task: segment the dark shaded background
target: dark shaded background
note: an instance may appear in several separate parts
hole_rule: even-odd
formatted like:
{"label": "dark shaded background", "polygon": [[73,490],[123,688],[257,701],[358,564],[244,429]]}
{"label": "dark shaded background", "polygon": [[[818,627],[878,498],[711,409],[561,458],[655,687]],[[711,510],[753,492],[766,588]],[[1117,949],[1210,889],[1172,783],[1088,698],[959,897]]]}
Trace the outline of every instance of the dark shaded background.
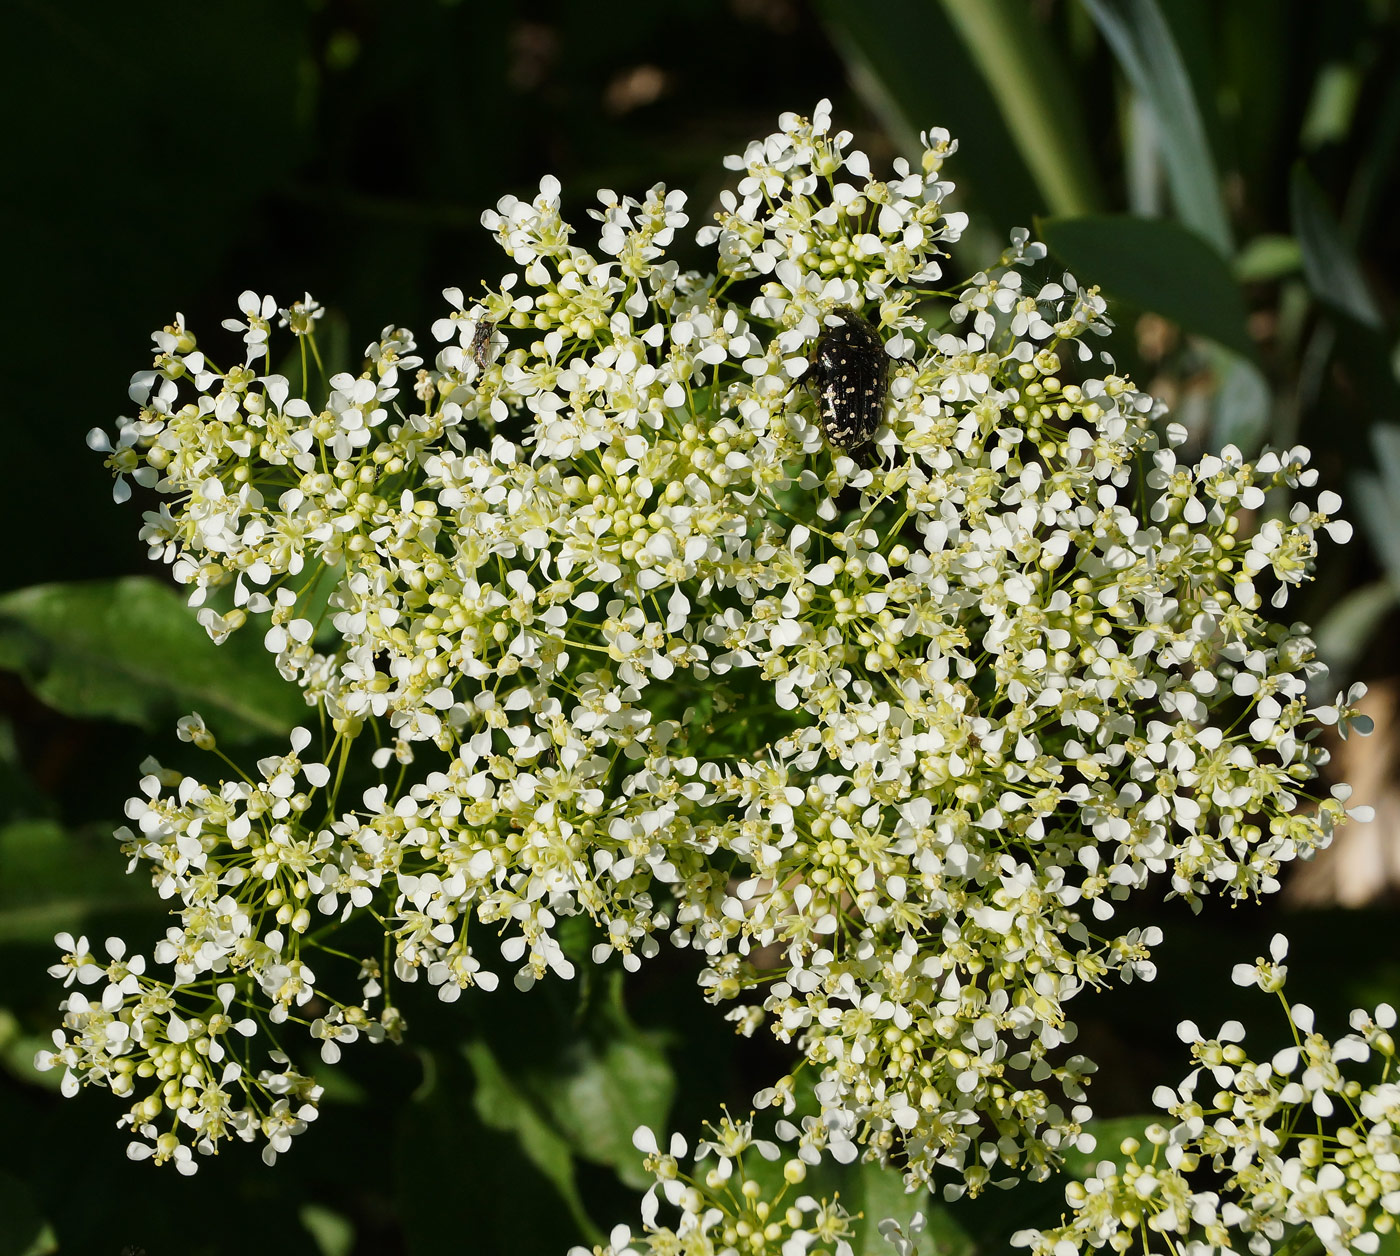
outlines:
{"label": "dark shaded background", "polygon": [[[1044,216],[1126,212],[1188,221],[1132,132],[1133,91],[1086,7],[1057,1],[987,0],[994,38],[968,24],[967,1],[627,0],[600,5],[248,0],[177,5],[10,0],[0,12],[8,127],[0,235],[6,246],[9,385],[0,396],[7,447],[3,589],[147,572],[136,510],[111,504],[109,476],[82,436],[127,410],[126,379],[149,362],[149,333],[180,312],[216,355],[240,290],[272,292],[283,305],[308,290],[329,307],[323,337],[333,366],[358,367],[360,350],[389,322],[428,334],[448,284],[470,291],[506,268],[477,219],[504,192],[529,197],[546,171],[563,180],[566,215],[580,224],[598,186],[638,194],[657,180],[689,190],[693,225],[704,221],[729,176],[720,159],[826,95],[880,166],[922,125],[946,124],[964,145],[946,170],[979,223],[948,268],[961,276],[994,259],[1007,228]],[[412,1048],[353,1052],[318,1125],[273,1171],[239,1148],[187,1180],[125,1161],[108,1096],[63,1103],[26,1063],[55,1019],[48,922],[31,928],[36,905],[89,931],[149,938],[160,917],[108,888],[109,832],[148,752],[176,759],[168,720],[116,721],[42,699],[43,649],[0,677],[0,822],[47,836],[20,859],[0,835],[0,1256],[30,1253],[557,1252],[580,1237],[577,1218],[529,1159],[529,1119],[565,1128],[550,1077],[582,1073],[618,1032],[619,1004],[599,987],[464,1000],[448,1013],[410,1007]],[[1340,490],[1373,473],[1379,493],[1354,545],[1329,560],[1309,618],[1372,589],[1369,614],[1336,629],[1346,673],[1385,683],[1394,670],[1393,547],[1400,503],[1374,452],[1373,431],[1396,424],[1394,211],[1400,106],[1395,3],[1329,4],[1163,0],[1162,9],[1191,81],[1239,253],[1217,262],[1243,303],[1245,348],[1267,394],[1257,439],[1306,440]],[[1182,1071],[1170,1028],[1184,1014],[1210,1025],[1230,1007],[1229,964],[1254,956],[1280,922],[1308,949],[1299,978],[1339,1031],[1346,1006],[1400,989],[1392,890],[1378,883],[1379,906],[1293,913],[1170,908],[1161,982],[1105,998],[1085,1024],[1085,1050],[1103,1061],[1098,1103],[1106,1116],[1145,1111],[1152,1086]],[[782,1069],[775,1048],[736,1042],[695,993],[687,959],[668,954],[626,987],[638,1056],[679,1079],[671,1122],[687,1132]],[[1212,445],[1229,421],[1228,358],[1164,291],[1128,276],[1114,350]],[[1064,140],[1080,181],[1071,211],[1047,193],[1009,88],[984,58],[998,37],[1026,80],[1057,85],[1050,141]],[[1298,163],[1302,162],[1379,317],[1373,321],[1299,254]],[[577,1153],[577,1191],[599,1227],[635,1218],[635,1199],[607,1164]],[[461,1053],[462,1042],[487,1043],[513,1079],[514,1109]],[[1000,1251],[1008,1213],[972,1208],[967,1253]],[[1280,244],[1274,261],[1240,261],[1258,240]],[[626,1086],[633,1064],[612,1062],[610,1077]]]}

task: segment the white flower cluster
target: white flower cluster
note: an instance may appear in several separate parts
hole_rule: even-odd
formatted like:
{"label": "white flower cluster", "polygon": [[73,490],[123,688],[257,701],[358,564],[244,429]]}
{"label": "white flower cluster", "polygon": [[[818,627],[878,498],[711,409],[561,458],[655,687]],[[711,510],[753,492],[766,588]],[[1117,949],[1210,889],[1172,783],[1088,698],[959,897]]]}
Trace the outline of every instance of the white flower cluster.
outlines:
{"label": "white flower cluster", "polygon": [[[171,983],[146,977],[144,956],[125,957],[125,943],[113,937],[105,941],[106,961],[93,957],[86,939],[60,933],[56,939],[66,954],[49,972],[67,985],[102,986],[97,1000],[77,990],[64,1001],[66,1031],[54,1031],[55,1050],[39,1052],[35,1064],[41,1070],[63,1068],[61,1092],[71,1098],[83,1083],[105,1085],[132,1105],[118,1124],[140,1136],[128,1143],[128,1157],[174,1163],[183,1175],[196,1172],[193,1150],[212,1155],[224,1139],[265,1140],[263,1158],[270,1166],[315,1116],[322,1087],[296,1070],[287,1056],[274,1048],[268,1054],[269,1067],[252,1074],[246,1064],[246,1040],[259,1031],[250,1017],[234,1020],[229,1011],[237,990],[233,982]],[[281,965],[290,1003],[311,990],[287,965]],[[274,930],[259,947],[270,954],[280,951],[280,938]],[[148,1093],[133,1098],[142,1084],[150,1086]],[[242,1107],[235,1103],[240,1091],[248,1098]],[[157,947],[157,961],[171,959]],[[270,974],[279,966],[268,962],[264,971]]]}
{"label": "white flower cluster", "polygon": [[[1039,1256],[1061,1256],[1106,1247],[1115,1252],[1156,1250],[1151,1236],[1162,1236],[1166,1249],[1192,1256],[1241,1251],[1264,1256],[1286,1239],[1308,1232],[1327,1253],[1376,1252],[1382,1235],[1394,1233],[1400,1213],[1400,1086],[1396,1079],[1395,1010],[1388,1004],[1350,1014],[1352,1033],[1331,1042],[1315,1030],[1312,1009],[1284,1001],[1295,1043],[1257,1063],[1246,1054],[1240,1022],[1228,1021],[1213,1039],[1205,1039],[1190,1020],[1178,1027],[1196,1065],[1177,1088],[1159,1087],[1155,1099],[1176,1124],[1148,1126],[1151,1159],[1141,1162],[1139,1140],[1127,1139],[1120,1148],[1126,1162],[1100,1161],[1093,1176],[1066,1189],[1074,1218],[1055,1230],[1020,1232],[1012,1241]],[[1283,995],[1287,942],[1281,935],[1273,939],[1270,959],[1235,968],[1235,983]],[[1383,1064],[1380,1078],[1367,1086],[1344,1071],[1374,1058]]]}
{"label": "white flower cluster", "polygon": [[[774,1173],[752,1173],[746,1168],[745,1153],[774,1163],[784,1155],[778,1142],[754,1137],[753,1120],[736,1121],[727,1115],[709,1128],[709,1138],[699,1141],[692,1173],[681,1168],[688,1149],[684,1138],[673,1134],[664,1151],[649,1128],[638,1128],[633,1143],[645,1155],[644,1166],[657,1179],[642,1201],[643,1233],[635,1236],[626,1224],[614,1227],[605,1246],[571,1248],[569,1256],[678,1256],[682,1253],[770,1252],[788,1256],[852,1256],[853,1219],[836,1198],[819,1200],[805,1193],[788,1200],[789,1192],[805,1180],[811,1158],[807,1148],[783,1161],[780,1179]],[[792,1142],[800,1133],[791,1123],[779,1120],[775,1129],[778,1139]],[[662,1199],[681,1213],[674,1224],[658,1223]]]}
{"label": "white flower cluster", "polygon": [[[943,1167],[975,1193],[999,1174],[1044,1176],[1081,1132],[1089,1060],[1059,1050],[1076,1036],[1067,1004],[1086,987],[1152,976],[1157,929],[1112,930],[1116,907],[1157,875],[1184,897],[1270,893],[1281,864],[1327,843],[1348,793],[1318,796],[1319,718],[1347,725],[1355,695],[1312,714],[1304,690],[1319,667],[1306,629],[1265,619],[1311,571],[1321,531],[1345,539],[1333,495],[1291,503],[1317,477],[1301,448],[1247,462],[1232,448],[1190,465],[1176,458],[1183,434],[1085,341],[1109,330],[1101,298],[1066,275],[1038,287],[1022,275],[1045,251],[1018,231],[998,268],[939,291],[939,252],[966,224],[944,208],[947,134],[929,132],[920,164],[878,180],[823,105],[730,161],[742,177],[699,242],[715,252],[713,272],[683,271],[666,253],[686,219],[682,195],[658,186],[641,202],[602,191],[597,251],[574,244],[552,178],[529,203],[508,196],[484,220],[516,267],[477,302],[450,288],[431,367],[405,329],[385,329],[360,373],[313,379],[315,302],[281,311],[302,346],[302,381],[260,373],[276,302],[244,294],[245,363],[219,371],[177,319],[132,387],[140,413],[92,440],[112,468],[165,496],[142,535],[184,585],[216,641],[256,616],[278,666],[335,730],[319,764],[302,764],[303,738],[251,780],[209,786],[152,773],[123,842],[181,913],[157,958],[174,966],[174,993],[224,982],[272,1025],[316,994],[329,1009],[311,1028],[327,1047],[398,1028],[387,983],[425,977],[445,999],[495,984],[495,946],[521,986],[574,972],[558,923],[583,914],[598,928],[591,959],[636,967],[667,938],[702,955],[701,986],[746,1035],[765,1025],[814,1071],[822,1140],[902,1163],[914,1184]],[[866,467],[829,445],[805,373],[832,310],[863,310],[889,355],[888,402]],[[335,924],[359,913],[384,923],[389,951],[363,968],[364,997],[341,1002],[320,987],[302,957]],[[165,1050],[156,1022],[134,1016],[146,985],[107,1010],[133,1027],[120,1044],[94,1048],[87,1007],[71,1007],[57,1056],[76,1077],[111,1082],[110,1055]],[[791,1107],[790,1076],[763,1100]],[[184,1089],[162,1100],[184,1121]]]}

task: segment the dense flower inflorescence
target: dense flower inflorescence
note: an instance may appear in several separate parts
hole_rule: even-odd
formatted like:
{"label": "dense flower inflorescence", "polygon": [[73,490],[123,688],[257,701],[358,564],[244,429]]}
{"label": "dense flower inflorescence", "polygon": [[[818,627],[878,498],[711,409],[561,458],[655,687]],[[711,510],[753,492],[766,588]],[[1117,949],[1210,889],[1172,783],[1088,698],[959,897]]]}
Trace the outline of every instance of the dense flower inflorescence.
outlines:
{"label": "dense flower inflorescence", "polygon": [[[1355,696],[1310,713],[1305,682],[1320,670],[1305,628],[1266,619],[1312,571],[1320,532],[1345,539],[1334,494],[1294,501],[1315,479],[1304,450],[1178,461],[1183,435],[1090,344],[1110,327],[1096,290],[1026,277],[1045,251],[1018,231],[998,267],[944,290],[939,259],[966,222],[944,208],[947,134],[928,132],[921,161],[880,180],[821,106],[729,161],[740,180],[698,239],[715,257],[711,273],[683,270],[666,252],[687,221],[682,194],[657,186],[641,201],[601,191],[596,247],[577,245],[551,178],[528,203],[509,196],[483,218],[515,268],[475,301],[450,288],[430,365],[407,330],[387,327],[359,372],[314,379],[316,303],[309,298],[279,313],[301,348],[300,381],[265,372],[277,303],[247,293],[240,302],[245,361],[219,370],[180,320],[156,335],[156,363],[132,382],[138,415],[91,439],[114,471],[164,496],[141,534],[185,586],[215,641],[255,620],[270,652],[332,731],[314,763],[304,733],[247,777],[206,785],[152,766],[120,839],[180,916],[154,957],[172,976],[109,979],[98,1004],[73,994],[53,1062],[127,1096],[155,1077],[129,1119],[166,1156],[182,1153],[308,1119],[315,1091],[275,1036],[270,1070],[241,1051],[220,1074],[230,999],[261,1037],[305,1026],[329,1060],[349,1041],[398,1033],[391,983],[426,979],[446,999],[495,984],[499,954],[522,986],[575,971],[559,923],[583,915],[598,928],[590,959],[635,968],[667,939],[703,957],[702,988],[747,1035],[766,1025],[814,1076],[817,1139],[896,1158],[917,1183],[941,1167],[975,1192],[999,1174],[1042,1176],[1081,1134],[1089,1061],[1071,1053],[1070,1001],[1087,987],[1152,976],[1157,929],[1114,931],[1117,906],[1157,875],[1184,897],[1270,893],[1281,864],[1327,843],[1347,793],[1317,794],[1319,718],[1347,726]],[[859,462],[826,442],[808,368],[835,311],[856,312],[878,331],[890,363],[884,420]],[[363,962],[353,997],[337,997],[307,961],[336,922],[367,915],[384,925],[386,954]],[[66,944],[68,971],[95,985],[100,964]],[[763,1098],[788,1107],[797,1083],[785,1076]],[[213,734],[196,719],[181,734],[211,747]],[[372,766],[382,783],[344,797]]]}
{"label": "dense flower inflorescence", "polygon": [[[569,1256],[671,1256],[678,1253],[771,1252],[787,1256],[852,1256],[853,1219],[836,1197],[819,1199],[795,1191],[806,1178],[811,1157],[806,1148],[785,1159],[779,1141],[755,1137],[752,1118],[740,1122],[727,1115],[708,1129],[709,1137],[698,1143],[691,1173],[682,1168],[688,1149],[685,1138],[673,1134],[664,1150],[647,1127],[638,1128],[633,1143],[645,1156],[644,1167],[656,1177],[642,1204],[643,1231],[637,1236],[625,1224],[614,1227],[605,1246],[572,1249]],[[777,1139],[792,1143],[800,1131],[787,1121],[776,1122]],[[783,1159],[779,1173],[752,1173],[754,1161],[776,1162]],[[660,1216],[662,1200],[680,1213],[674,1224],[663,1223]]]}
{"label": "dense flower inflorescence", "polygon": [[[1104,1247],[1116,1252],[1170,1250],[1200,1256],[1239,1251],[1273,1253],[1284,1240],[1309,1235],[1329,1253],[1374,1252],[1400,1216],[1400,1089],[1395,1076],[1394,1008],[1387,1004],[1350,1014],[1351,1033],[1332,1042],[1316,1031],[1311,1008],[1284,1000],[1286,940],[1276,935],[1269,958],[1235,968],[1235,982],[1278,994],[1287,1012],[1294,1044],[1257,1063],[1243,1049],[1244,1028],[1230,1020],[1209,1040],[1188,1020],[1178,1028],[1196,1064],[1177,1088],[1159,1087],[1155,1099],[1176,1123],[1146,1128],[1151,1154],[1144,1164],[1141,1142],[1130,1138],[1120,1147],[1125,1162],[1101,1161],[1093,1176],[1066,1189],[1074,1218],[1053,1230],[1020,1232],[1013,1241],[1038,1256],[1061,1256]],[[1381,1062],[1381,1074],[1370,1086],[1347,1074],[1370,1059]]]}

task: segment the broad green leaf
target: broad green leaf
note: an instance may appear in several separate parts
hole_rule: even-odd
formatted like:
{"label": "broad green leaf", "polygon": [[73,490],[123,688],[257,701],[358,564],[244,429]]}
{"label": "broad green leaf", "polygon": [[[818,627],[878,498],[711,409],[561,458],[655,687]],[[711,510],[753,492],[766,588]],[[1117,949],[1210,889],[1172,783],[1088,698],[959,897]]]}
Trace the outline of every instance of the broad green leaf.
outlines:
{"label": "broad green leaf", "polygon": [[1083,0],[1131,85],[1152,109],[1177,216],[1225,258],[1233,253],[1232,237],[1215,166],[1191,81],[1175,41],[1156,0]]}
{"label": "broad green leaf", "polygon": [[[984,1256],[984,1250],[957,1220],[957,1207],[930,1199],[925,1208],[925,1243],[930,1256]],[[888,1245],[878,1256],[890,1256]]]}
{"label": "broad green leaf", "polygon": [[879,1223],[887,1218],[897,1221],[906,1237],[910,1232],[910,1224],[916,1212],[923,1215],[924,1223],[913,1250],[920,1256],[977,1256],[977,1246],[955,1221],[956,1210],[941,1204],[925,1189],[909,1193],[905,1191],[902,1173],[896,1168],[883,1168],[875,1163],[852,1165],[843,1176],[850,1178],[850,1185],[841,1187],[841,1199],[850,1211],[863,1213],[863,1219],[857,1222],[853,1250],[857,1256],[893,1256],[894,1249],[879,1231]]}
{"label": "broad green leaf", "polygon": [[90,829],[71,834],[52,821],[37,820],[13,823],[0,829],[0,941],[48,941],[57,930],[79,931],[84,920],[96,914],[135,910],[159,905],[145,875],[125,875],[125,862],[110,835]]}
{"label": "broad green leaf", "polygon": [[[583,1212],[568,1149],[504,1075],[490,1050],[475,1043],[471,1052],[419,1053],[435,1063],[425,1070],[430,1080],[402,1110],[394,1158],[399,1218],[410,1256],[437,1256],[444,1252],[563,1252],[576,1241],[601,1242],[598,1230]],[[445,1184],[436,1189],[425,1189],[425,1183]]]}
{"label": "broad green leaf", "polygon": [[1011,135],[1038,184],[1049,212],[1059,215],[1091,213],[1097,206],[1097,181],[1075,83],[1071,81],[1060,51],[1047,42],[1047,32],[1026,4],[1011,0],[943,0],[944,10],[960,34],[997,101]]}
{"label": "broad green leaf", "polygon": [[222,647],[213,644],[179,594],[153,580],[137,576],[116,581],[32,586],[0,597],[0,666],[21,672],[44,703],[72,716],[113,719],[147,728],[197,709],[217,734],[230,740],[284,732],[309,714],[297,687],[281,679],[254,628],[233,635]]}
{"label": "broad green leaf", "polygon": [[463,1044],[463,1054],[470,1064],[476,1079],[475,1107],[482,1121],[488,1127],[513,1134],[527,1158],[555,1188],[566,1204],[576,1224],[596,1242],[601,1240],[601,1233],[588,1215],[578,1190],[570,1144],[552,1126],[528,1094],[521,1090],[503,1068],[485,1041],[477,1040]]}
{"label": "broad green leaf", "polygon": [[[1045,1228],[1055,1225],[1064,1211],[1063,1183],[1056,1178],[1043,1182],[1017,1181],[1009,1188],[991,1187],[974,1198],[966,1196],[944,1207],[948,1215],[937,1218],[939,1227],[946,1231],[955,1222],[953,1251],[981,1256],[1003,1256],[1016,1250],[1011,1246],[1011,1238],[1018,1231],[1029,1228]],[[942,1256],[942,1248],[932,1247],[932,1256]]]}
{"label": "broad green leaf", "polygon": [[1301,248],[1303,271],[1309,287],[1317,298],[1335,310],[1373,330],[1380,330],[1383,325],[1382,316],[1367,286],[1355,257],[1323,193],[1301,162],[1293,168],[1290,190],[1292,226]]}
{"label": "broad green leaf", "polygon": [[[657,1034],[637,1027],[628,1016],[622,999],[623,973],[616,967],[592,972],[590,960],[582,972],[594,991],[580,1002],[535,992],[522,1000],[520,1015],[494,1021],[482,1029],[490,1053],[508,1076],[510,1086],[567,1146],[573,1156],[612,1168],[627,1185],[640,1190],[652,1184],[631,1139],[640,1124],[658,1131],[666,1129],[677,1082]],[[522,1035],[529,1045],[522,1051]]]}
{"label": "broad green leaf", "polygon": [[587,1033],[570,1042],[550,1072],[530,1075],[527,1082],[574,1151],[582,1157],[613,1167],[624,1181],[638,1190],[650,1185],[652,1178],[642,1170],[639,1156],[632,1143],[632,1135],[640,1124],[659,1130],[664,1128],[675,1090],[675,1078],[656,1037],[639,1029],[627,1016],[621,1000],[621,974],[614,970],[603,978],[610,985],[602,1011]]}
{"label": "broad green leaf", "polygon": [[1038,224],[1039,232],[1051,250],[1074,271],[1079,281],[1099,285],[1111,296],[1168,318],[1190,333],[1205,336],[1251,360],[1256,352],[1246,333],[1244,300],[1225,260],[1197,234],[1175,222],[1121,215],[1045,219]]}

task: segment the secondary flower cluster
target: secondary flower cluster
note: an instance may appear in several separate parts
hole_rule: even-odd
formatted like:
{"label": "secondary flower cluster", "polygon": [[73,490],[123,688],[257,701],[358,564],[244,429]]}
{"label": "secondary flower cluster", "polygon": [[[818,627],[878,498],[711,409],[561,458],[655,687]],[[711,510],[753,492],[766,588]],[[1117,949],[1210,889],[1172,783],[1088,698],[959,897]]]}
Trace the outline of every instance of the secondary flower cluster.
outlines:
{"label": "secondary flower cluster", "polygon": [[[172,976],[109,982],[98,1005],[73,995],[52,1061],[126,1095],[139,1077],[156,1079],[128,1120],[209,1152],[222,1137],[307,1119],[314,1093],[275,1036],[270,1071],[243,1054],[232,1078],[212,1068],[225,989],[266,1035],[302,1024],[330,1059],[346,1042],[399,1032],[389,982],[425,979],[446,999],[493,985],[502,960],[521,986],[575,971],[558,926],[580,914],[597,926],[591,960],[636,967],[666,939],[699,952],[704,992],[748,1035],[765,1025],[813,1071],[822,1138],[901,1163],[915,1184],[942,1167],[975,1192],[998,1175],[1043,1175],[1081,1134],[1089,1061],[1060,1049],[1076,1036],[1068,1005],[1085,987],[1152,976],[1157,929],[1114,930],[1116,907],[1158,875],[1185,897],[1270,893],[1281,864],[1327,843],[1347,793],[1317,794],[1319,719],[1348,726],[1355,696],[1310,713],[1305,682],[1320,669],[1305,627],[1266,619],[1312,571],[1320,532],[1345,539],[1334,495],[1292,500],[1316,481],[1305,450],[1178,461],[1184,434],[1088,343],[1110,329],[1096,290],[1023,277],[1045,254],[1018,231],[998,267],[940,290],[940,253],[965,227],[939,174],[952,141],[930,131],[921,160],[879,180],[822,106],[730,160],[740,179],[700,237],[714,270],[684,271],[666,252],[686,220],[683,195],[658,185],[641,202],[601,191],[596,247],[576,245],[552,178],[529,203],[509,196],[483,219],[515,267],[476,301],[451,288],[430,366],[406,329],[386,328],[359,371],[315,381],[314,301],[279,311],[301,348],[300,381],[263,372],[277,305],[248,293],[240,302],[245,361],[219,370],[178,318],[131,389],[139,413],[91,439],[114,471],[164,496],[141,534],[185,586],[215,641],[254,620],[278,666],[330,725],[318,762],[304,762],[305,733],[250,775],[207,785],[152,767],[120,839],[180,916],[154,957]],[[829,444],[806,376],[812,352],[846,309],[877,327],[890,363],[885,419],[861,463]],[[386,947],[340,995],[307,962],[338,922],[379,923]],[[96,983],[85,948],[65,945],[68,967]],[[763,1101],[790,1107],[796,1081],[783,1077]],[[214,736],[196,719],[181,734],[207,747]]]}
{"label": "secondary flower cluster", "polygon": [[[657,1179],[642,1200],[643,1233],[636,1237],[626,1225],[615,1226],[605,1246],[571,1249],[570,1256],[676,1256],[680,1253],[772,1252],[787,1256],[852,1256],[853,1219],[836,1198],[819,1200],[805,1193],[788,1200],[789,1192],[805,1180],[812,1157],[805,1141],[800,1152],[784,1160],[779,1174],[752,1172],[754,1156],[775,1163],[783,1154],[778,1142],[754,1137],[752,1118],[739,1122],[725,1115],[697,1145],[694,1170],[689,1174],[681,1167],[688,1150],[684,1137],[673,1135],[664,1151],[648,1128],[638,1128],[633,1144],[645,1154],[645,1167]],[[681,1213],[675,1224],[659,1224],[661,1199]],[[791,1142],[800,1135],[792,1123],[778,1121],[777,1138]]]}
{"label": "secondary flower cluster", "polygon": [[[1020,1232],[1012,1241],[1039,1256],[1061,1256],[1106,1246],[1115,1252],[1169,1250],[1199,1256],[1244,1250],[1271,1253],[1287,1237],[1307,1230],[1328,1253],[1376,1252],[1381,1236],[1394,1232],[1400,1212],[1400,1085],[1396,1081],[1395,1010],[1387,1004],[1350,1014],[1352,1033],[1331,1042],[1315,1030],[1312,1009],[1284,999],[1286,939],[1275,936],[1269,959],[1235,967],[1235,983],[1279,994],[1288,1016],[1294,1044],[1257,1063],[1245,1052],[1240,1022],[1228,1021],[1213,1039],[1205,1039],[1190,1020],[1178,1027],[1196,1065],[1175,1090],[1159,1086],[1155,1099],[1175,1122],[1146,1128],[1151,1155],[1144,1163],[1140,1141],[1128,1138],[1120,1148],[1125,1162],[1101,1161],[1093,1176],[1066,1189],[1073,1219],[1053,1230]],[[1369,1086],[1347,1075],[1354,1065],[1376,1058],[1382,1065],[1380,1077]]]}

